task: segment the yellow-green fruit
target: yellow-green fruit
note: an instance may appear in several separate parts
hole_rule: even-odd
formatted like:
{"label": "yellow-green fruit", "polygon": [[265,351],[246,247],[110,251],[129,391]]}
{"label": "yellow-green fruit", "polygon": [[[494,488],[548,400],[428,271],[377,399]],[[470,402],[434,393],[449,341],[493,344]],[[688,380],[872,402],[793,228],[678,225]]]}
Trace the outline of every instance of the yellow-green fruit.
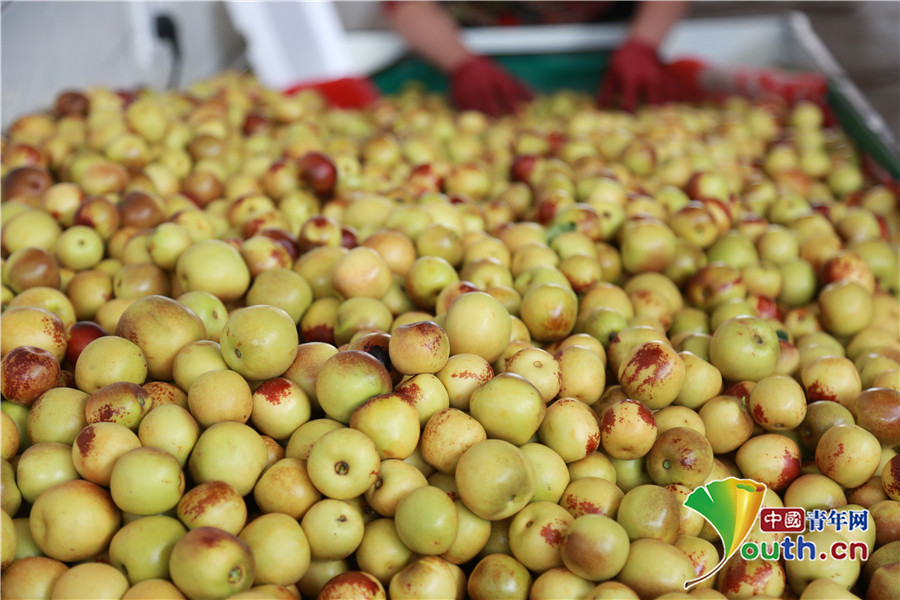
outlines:
{"label": "yellow-green fruit", "polygon": [[140,385],[144,383],[148,374],[148,363],[140,347],[129,340],[119,336],[103,336],[92,341],[83,349],[75,368],[75,385],[82,391],[90,394],[109,384],[124,381]]}
{"label": "yellow-green fruit", "polygon": [[122,314],[115,328],[115,334],[131,341],[139,347],[146,359],[150,378],[157,380],[172,380],[175,357],[182,348],[191,343],[203,339],[206,335],[205,326],[200,318],[191,310],[184,305],[169,298],[155,295],[141,298],[132,303]]}
{"label": "yellow-green fruit", "polygon": [[295,584],[305,573],[310,563],[310,551],[306,536],[300,525],[295,519],[280,513],[271,513],[257,518],[246,526],[239,536],[249,547],[252,552],[256,565],[256,575],[254,581],[255,585],[272,584],[285,586]]}
{"label": "yellow-green fruit", "polygon": [[543,284],[532,288],[523,296],[520,312],[522,319],[528,327],[534,339],[541,341],[554,341],[562,339],[571,333],[574,327],[578,309],[578,299],[574,292],[570,289],[558,284]]}
{"label": "yellow-green fruit", "polygon": [[391,363],[396,370],[405,375],[414,375],[422,373],[437,373],[446,365],[450,354],[450,344],[447,334],[436,323],[429,321],[424,321],[401,326],[394,330],[389,340],[389,352]]}
{"label": "yellow-green fruit", "polygon": [[151,579],[167,579],[169,575],[169,557],[175,544],[188,530],[177,520],[167,516],[154,515],[135,520],[121,528],[113,537],[109,550],[111,564],[126,574],[131,584]]}
{"label": "yellow-green fruit", "polygon": [[407,566],[391,578],[388,592],[390,597],[397,600],[415,600],[423,598],[458,598],[459,582],[457,574],[458,567],[436,556],[424,556]]}
{"label": "yellow-green fruit", "polygon": [[300,524],[309,543],[310,553],[315,561],[345,559],[355,552],[364,537],[365,526],[362,513],[350,502],[326,498],[315,503],[304,515]]}
{"label": "yellow-green fruit", "polygon": [[[683,552],[674,546],[657,539],[639,539],[632,542],[625,565],[618,575],[618,580],[628,586],[642,597],[657,597],[669,592],[684,591],[684,582],[696,576],[694,566]],[[648,565],[653,565],[652,571],[647,569]]]}
{"label": "yellow-green fruit", "polygon": [[113,466],[110,482],[110,492],[115,503],[124,512],[137,515],[149,515],[165,512],[175,507],[184,492],[185,484],[184,476],[178,459],[166,451],[150,447],[142,447],[130,451],[121,456]]}
{"label": "yellow-green fruit", "polygon": [[16,556],[17,538],[17,530],[12,518],[4,511],[0,511],[0,542],[0,568],[6,569],[8,565],[12,563]]}
{"label": "yellow-green fruit", "polygon": [[194,244],[182,252],[176,263],[176,274],[182,292],[205,291],[214,295],[225,303],[240,298],[247,290],[250,284],[250,271],[244,260],[235,248],[220,240],[205,240]]}
{"label": "yellow-green fruit", "polygon": [[238,310],[231,315],[220,337],[222,354],[228,366],[249,380],[263,380],[279,376],[288,369],[296,356],[299,343],[299,337],[295,323],[286,312],[273,306],[257,305]]}
{"label": "yellow-green fruit", "polygon": [[418,412],[402,394],[393,393],[377,396],[366,401],[353,412],[349,423],[350,427],[363,432],[375,443],[381,459],[405,459],[414,452],[419,441],[420,426]]}
{"label": "yellow-green fruit", "polygon": [[366,572],[372,574],[381,581],[383,585],[389,584],[391,577],[413,560],[414,554],[402,541],[397,533],[394,520],[389,518],[381,518],[371,522],[365,526],[364,536],[355,554],[359,567]]}
{"label": "yellow-green fruit", "polygon": [[56,485],[39,495],[33,504],[29,518],[29,525],[34,541],[47,556],[68,562],[83,560],[98,554],[106,548],[120,524],[121,515],[107,491],[92,483],[81,480],[73,480]]}
{"label": "yellow-green fruit", "polygon": [[120,598],[128,589],[129,583],[126,577],[117,569],[107,564],[98,562],[87,562],[74,566],[60,576],[54,584],[51,598],[65,600],[81,600],[85,598]]}
{"label": "yellow-green fruit", "polygon": [[169,568],[172,581],[187,597],[193,600],[209,598],[224,598],[249,589],[253,583],[255,576],[255,562],[253,554],[248,545],[237,537],[223,530],[212,527],[200,527],[189,532],[177,541],[169,558]]}
{"label": "yellow-green fruit", "polygon": [[648,342],[633,349],[625,358],[618,370],[619,381],[628,397],[645,403],[649,408],[656,410],[671,404],[677,397],[683,385],[686,370],[683,360],[670,345],[662,342]]}
{"label": "yellow-green fruit", "polygon": [[405,496],[398,505],[395,515],[395,522],[398,534],[405,545],[415,552],[428,555],[442,554],[448,550],[456,537],[458,528],[458,514],[452,499],[444,491],[431,485],[414,490]]}
{"label": "yellow-green fruit", "polygon": [[449,337],[451,355],[466,353],[476,354],[490,363],[496,361],[508,344],[512,327],[508,312],[499,301],[484,292],[471,292],[458,297],[447,311],[443,327]]}
{"label": "yellow-green fruit", "polygon": [[320,492],[333,499],[348,500],[363,494],[377,479],[380,467],[379,451],[369,437],[357,430],[348,428],[341,428],[325,434],[312,445],[307,462],[307,467],[310,480]]}
{"label": "yellow-green fruit", "polygon": [[[515,514],[530,501],[534,494],[535,486],[535,472],[530,460],[519,448],[505,441],[488,439],[478,443],[466,450],[460,458],[455,471],[455,478],[459,492],[460,498],[471,511],[480,517],[489,520],[500,520]],[[486,480],[494,483],[489,486],[483,485]]]}
{"label": "yellow-green fruit", "polygon": [[184,600],[185,597],[177,587],[169,581],[164,579],[148,579],[131,586],[126,593],[122,596],[122,600],[158,600],[162,598],[173,600]]}
{"label": "yellow-green fruit", "polygon": [[357,350],[348,350],[337,353],[326,360],[320,370],[315,383],[316,397],[321,407],[329,417],[342,423],[348,423],[354,411],[368,399],[391,392],[393,386],[390,374],[380,362],[368,353]]}
{"label": "yellow-green fruit", "polygon": [[3,570],[2,579],[0,583],[3,589],[3,596],[9,598],[33,598],[50,599],[54,585],[61,575],[70,568],[62,562],[42,556],[34,556],[17,560]]}
{"label": "yellow-green fruit", "polygon": [[570,525],[560,548],[561,561],[576,575],[592,581],[602,581],[610,579],[619,573],[624,566],[628,555],[629,538],[624,528],[611,518],[600,515],[583,515],[574,520]]}
{"label": "yellow-green fruit", "polygon": [[266,304],[280,308],[289,314],[294,323],[298,323],[305,312],[311,304],[313,299],[313,293],[312,289],[305,279],[298,273],[284,268],[270,268],[257,275],[247,293],[246,298],[246,305],[251,306],[261,304]]}
{"label": "yellow-green fruit", "polygon": [[470,399],[470,413],[484,428],[488,437],[504,440],[516,445],[524,444],[537,432],[547,411],[546,406],[537,389],[523,377],[510,373],[502,373],[475,390]]}
{"label": "yellow-green fruit", "polygon": [[210,427],[202,433],[196,443],[188,461],[188,468],[195,482],[223,481],[232,485],[242,497],[251,492],[259,476],[267,464],[268,452],[265,443],[256,431],[244,424],[233,422],[221,422]]}

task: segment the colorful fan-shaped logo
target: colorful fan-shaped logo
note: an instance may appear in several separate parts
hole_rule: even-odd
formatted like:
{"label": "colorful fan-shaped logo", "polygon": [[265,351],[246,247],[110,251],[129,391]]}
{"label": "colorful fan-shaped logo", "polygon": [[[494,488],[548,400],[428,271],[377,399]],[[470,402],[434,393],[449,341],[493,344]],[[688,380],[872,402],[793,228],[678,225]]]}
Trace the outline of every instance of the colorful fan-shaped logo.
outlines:
{"label": "colorful fan-shaped logo", "polygon": [[688,496],[684,504],[704,517],[718,533],[723,543],[725,556],[715,567],[698,578],[685,582],[685,590],[715,575],[725,563],[739,548],[753,527],[762,506],[766,486],[754,480],[731,478],[711,482],[692,491]]}

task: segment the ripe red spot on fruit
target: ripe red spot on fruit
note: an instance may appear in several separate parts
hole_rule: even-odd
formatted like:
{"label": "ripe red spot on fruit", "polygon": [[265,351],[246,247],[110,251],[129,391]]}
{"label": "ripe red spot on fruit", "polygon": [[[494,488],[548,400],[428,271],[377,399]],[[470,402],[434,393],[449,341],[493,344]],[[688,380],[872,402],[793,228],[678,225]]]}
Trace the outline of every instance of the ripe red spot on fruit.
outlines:
{"label": "ripe red spot on fruit", "polygon": [[540,531],[541,536],[543,537],[548,545],[555,546],[559,546],[563,540],[563,533],[557,529],[553,528],[552,524],[549,523],[544,525]]}
{"label": "ripe red spot on fruit", "polygon": [[783,459],[783,464],[782,471],[774,487],[774,491],[780,491],[784,489],[795,479],[801,474],[801,464],[798,456],[791,453],[790,449],[785,448]]}
{"label": "ripe red spot on fruit", "polygon": [[601,420],[601,430],[603,433],[610,434],[612,431],[615,424],[616,416],[613,410],[607,410],[603,416]]}
{"label": "ripe red spot on fruit", "polygon": [[268,380],[264,382],[257,388],[256,392],[262,396],[269,404],[278,405],[289,398],[291,390],[291,381],[280,377]]}
{"label": "ripe red spot on fruit", "polygon": [[537,161],[537,157],[532,155],[524,155],[516,158],[513,162],[510,168],[510,179],[514,181],[526,182]]}
{"label": "ripe red spot on fruit", "polygon": [[826,400],[837,401],[837,396],[831,387],[824,385],[818,381],[814,381],[807,389],[808,401],[821,400]]}
{"label": "ripe red spot on fruit", "polygon": [[895,457],[888,462],[888,468],[890,476],[887,480],[883,482],[885,491],[895,497],[896,495],[900,494],[900,460]]}
{"label": "ripe red spot on fruit", "polygon": [[748,572],[747,567],[749,563],[742,559],[736,559],[731,567],[722,572],[722,576],[721,591],[724,593],[741,591],[742,586],[748,586],[756,592],[762,592],[772,575],[772,565],[764,561],[756,561],[754,570]]}
{"label": "ripe red spot on fruit", "polygon": [[323,342],[333,344],[334,340],[334,328],[323,324],[321,325],[317,325],[303,330],[303,338],[304,342]]}
{"label": "ripe red spot on fruit", "polygon": [[396,391],[410,403],[414,404],[423,399],[423,394],[420,386],[415,383],[408,383]]}
{"label": "ripe red spot on fruit", "polygon": [[723,292],[728,290],[733,287],[742,283],[742,276],[738,275],[732,280],[725,280],[718,284],[715,288],[716,292],[717,291]]}
{"label": "ripe red spot on fruit", "polygon": [[753,417],[756,422],[761,424],[766,422],[765,411],[761,405],[758,404],[753,407],[752,411]]}
{"label": "ripe red spot on fruit", "polygon": [[698,552],[685,552],[686,556],[687,556],[694,566],[695,573],[698,577],[704,572],[705,568],[706,561],[703,560],[703,555]]}
{"label": "ripe red spot on fruit", "polygon": [[[660,344],[646,344],[639,347],[629,361],[628,366],[633,367],[633,372],[625,378],[627,383],[634,383],[641,379],[641,383],[637,387],[637,392],[648,386],[652,386],[652,382],[666,377],[672,369],[671,362],[667,360],[666,352]],[[652,371],[654,375],[641,373],[645,371]]]}
{"label": "ripe red spot on fruit", "polygon": [[545,321],[545,325],[550,332],[564,332],[569,330],[572,324],[572,320],[570,316],[565,314],[565,308],[560,304],[556,304],[550,308],[550,311]]}
{"label": "ripe red spot on fruit", "polygon": [[[245,119],[242,129],[245,135],[249,136],[257,132],[269,129],[270,125],[267,119],[260,115],[255,113],[249,113]],[[285,161],[281,160],[275,163],[270,170],[276,171],[286,167]]]}
{"label": "ripe red spot on fruit", "polygon": [[536,218],[539,223],[546,224],[552,220],[557,211],[557,204],[555,201],[547,200],[538,201],[537,207]]}
{"label": "ripe red spot on fruit", "polygon": [[606,515],[605,511],[598,505],[586,500],[577,500],[573,502],[571,499],[567,498],[566,507],[570,511],[574,509],[576,517],[588,514]]}
{"label": "ripe red spot on fruit", "polygon": [[93,447],[93,442],[96,436],[95,427],[89,426],[84,428],[83,428],[76,438],[75,443],[82,455],[87,455]]}
{"label": "ripe red spot on fruit", "polygon": [[586,455],[588,456],[592,454],[596,451],[599,446],[600,440],[600,436],[599,432],[589,435],[586,441]]}
{"label": "ripe red spot on fruit", "polygon": [[844,444],[839,442],[837,445],[837,450],[833,453],[832,457],[837,458],[844,454]]}
{"label": "ripe red spot on fruit", "polygon": [[195,519],[201,516],[210,509],[213,509],[236,496],[236,494],[228,484],[218,481],[211,481],[200,485],[192,490],[189,502],[184,502],[181,506],[182,513],[187,517]]}
{"label": "ripe red spot on fruit", "polygon": [[363,573],[358,571],[348,571],[335,576],[322,588],[319,598],[325,600],[335,600],[339,598],[359,597],[360,598],[375,598],[381,591],[380,586],[372,579]]}
{"label": "ripe red spot on fruit", "polygon": [[61,370],[59,380],[59,387],[76,388],[75,377],[73,372],[69,370]]}
{"label": "ripe red spot on fruit", "polygon": [[279,246],[275,246],[270,252],[270,258],[277,264],[282,261],[288,264],[282,266],[289,266],[289,257],[286,250]]}
{"label": "ripe red spot on fruit", "polygon": [[150,382],[141,387],[146,391],[153,407],[165,404],[175,403],[177,398],[174,389],[168,384],[161,382]]}
{"label": "ripe red spot on fruit", "polygon": [[547,140],[549,144],[550,148],[550,152],[552,155],[556,155],[564,142],[566,141],[566,137],[563,133],[559,132],[552,132],[547,135]]}
{"label": "ripe red spot on fruit", "polygon": [[749,399],[750,393],[755,385],[753,382],[743,381],[735,384],[723,391],[724,395],[732,396],[746,403]]}
{"label": "ripe red spot on fruit", "polygon": [[123,413],[123,407],[117,407],[110,404],[103,404],[95,411],[94,415],[93,422],[115,422],[116,417]]}
{"label": "ripe red spot on fruit", "polygon": [[354,231],[347,227],[341,227],[341,245],[343,248],[350,249],[357,247],[358,243],[357,237]]}
{"label": "ripe red spot on fruit", "polygon": [[208,548],[215,548],[228,534],[223,530],[213,527],[201,527],[194,530],[197,534],[197,541],[199,544]]}
{"label": "ripe red spot on fruit", "polygon": [[310,185],[316,194],[321,198],[330,196],[333,191],[337,177],[337,170],[330,158],[318,152],[309,152],[301,158],[298,165],[300,172],[301,179]]}
{"label": "ripe red spot on fruit", "polygon": [[451,373],[450,377],[453,378],[474,379],[478,379],[479,375],[472,371],[468,370],[464,370],[462,371],[458,371]]}
{"label": "ripe red spot on fruit", "polygon": [[683,450],[681,456],[679,460],[680,465],[686,470],[692,470],[695,465],[697,457],[695,453],[692,449],[688,448],[688,449]]}
{"label": "ripe red spot on fruit", "polygon": [[773,319],[781,320],[782,316],[777,304],[774,299],[761,295],[756,295],[756,306],[757,312],[760,318]]}
{"label": "ripe red spot on fruit", "polygon": [[40,348],[29,346],[20,346],[12,350],[4,356],[0,365],[0,388],[4,397],[12,402],[25,406],[30,406],[41,394],[57,385],[60,375],[60,366],[58,360],[49,352]]}
{"label": "ripe red spot on fruit", "polygon": [[50,316],[42,318],[43,329],[44,333],[52,338],[55,343],[65,345],[66,341],[65,332],[61,322],[54,317],[48,317]]}
{"label": "ripe red spot on fruit", "polygon": [[656,422],[652,412],[647,406],[642,403],[634,401],[638,404],[638,415],[647,425],[652,427],[656,427]]}
{"label": "ripe red spot on fruit", "polygon": [[434,335],[425,339],[424,345],[432,354],[436,354],[440,350],[441,346],[441,339],[438,335]]}

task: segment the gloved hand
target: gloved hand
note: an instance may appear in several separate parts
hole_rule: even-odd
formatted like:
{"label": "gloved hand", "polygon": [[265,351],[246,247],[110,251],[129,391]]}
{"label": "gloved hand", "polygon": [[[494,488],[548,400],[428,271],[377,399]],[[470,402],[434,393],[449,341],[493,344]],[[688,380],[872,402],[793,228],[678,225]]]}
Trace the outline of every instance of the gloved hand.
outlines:
{"label": "gloved hand", "polygon": [[450,96],[457,108],[464,110],[478,110],[493,116],[514,112],[518,104],[533,99],[533,92],[490,58],[474,56],[467,60],[450,74]]}
{"label": "gloved hand", "polygon": [[605,78],[598,94],[598,103],[603,106],[612,106],[617,95],[621,98],[621,106],[624,110],[633,111],[641,100],[651,104],[655,104],[685,99],[676,78],[672,76],[659,58],[655,47],[633,39],[628,41],[612,54]]}

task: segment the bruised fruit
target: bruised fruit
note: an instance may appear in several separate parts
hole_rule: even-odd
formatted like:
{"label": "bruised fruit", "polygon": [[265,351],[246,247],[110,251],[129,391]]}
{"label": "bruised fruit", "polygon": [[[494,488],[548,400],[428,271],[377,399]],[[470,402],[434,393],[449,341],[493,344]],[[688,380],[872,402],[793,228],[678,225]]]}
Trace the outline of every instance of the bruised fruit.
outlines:
{"label": "bruised fruit", "polygon": [[46,350],[31,346],[19,346],[3,356],[0,366],[0,389],[4,398],[14,403],[27,407],[31,406],[40,395],[58,385],[60,374],[60,365],[56,357]]}

